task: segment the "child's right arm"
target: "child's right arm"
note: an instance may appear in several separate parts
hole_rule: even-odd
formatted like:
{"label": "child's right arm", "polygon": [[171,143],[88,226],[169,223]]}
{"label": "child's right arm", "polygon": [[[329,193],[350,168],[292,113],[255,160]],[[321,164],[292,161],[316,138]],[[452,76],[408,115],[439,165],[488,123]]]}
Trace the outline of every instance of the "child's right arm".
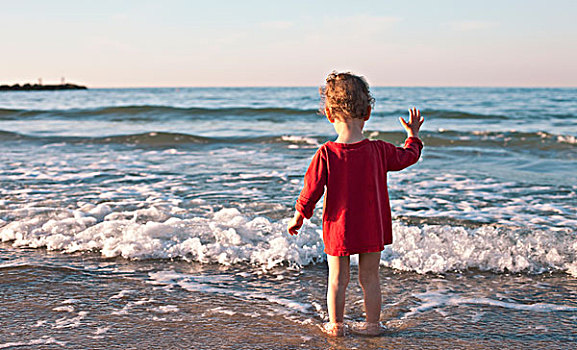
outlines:
{"label": "child's right arm", "polygon": [[296,211],[295,215],[288,225],[287,230],[292,235],[298,234],[298,231],[302,225],[304,218],[310,219],[316,204],[323,194],[327,176],[327,171],[325,161],[320,148],[315,154],[304,177],[304,186],[297,200],[295,207]]}
{"label": "child's right arm", "polygon": [[289,234],[293,235],[297,235],[298,234],[298,230],[302,227],[304,219],[304,216],[298,211],[296,211],[294,217],[289,222],[287,226],[287,230]]}

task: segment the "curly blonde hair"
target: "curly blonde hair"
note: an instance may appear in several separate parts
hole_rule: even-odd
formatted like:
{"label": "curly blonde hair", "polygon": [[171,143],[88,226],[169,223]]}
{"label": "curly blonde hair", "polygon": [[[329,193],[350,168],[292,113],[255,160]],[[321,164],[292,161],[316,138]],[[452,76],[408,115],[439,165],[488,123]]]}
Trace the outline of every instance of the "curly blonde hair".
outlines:
{"label": "curly blonde hair", "polygon": [[367,110],[369,106],[373,107],[375,101],[369,90],[369,86],[364,77],[355,75],[350,72],[340,72],[333,71],[327,77],[325,86],[319,89],[321,100],[320,113],[324,115],[327,107],[334,117],[364,119],[367,115]]}

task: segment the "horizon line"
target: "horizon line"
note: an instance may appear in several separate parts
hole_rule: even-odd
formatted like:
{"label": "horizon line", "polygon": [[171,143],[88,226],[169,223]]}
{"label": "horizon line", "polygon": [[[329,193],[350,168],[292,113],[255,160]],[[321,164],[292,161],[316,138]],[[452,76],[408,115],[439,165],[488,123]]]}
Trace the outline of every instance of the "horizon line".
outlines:
{"label": "horizon line", "polygon": [[[177,89],[182,88],[317,88],[323,85],[322,84],[318,85],[179,85],[172,86],[164,85],[155,86],[151,85],[125,86],[97,86],[83,85],[88,87],[88,89],[132,89],[169,88]],[[370,88],[570,88],[577,88],[577,85],[379,85],[375,84],[370,86]]]}
{"label": "horizon line", "polygon": [[[175,85],[118,85],[120,86],[100,85],[90,86],[89,84],[74,82],[67,80],[66,84],[78,85],[85,86],[89,89],[141,89],[164,88],[171,88],[175,89],[186,88],[317,88],[323,86],[322,84],[316,85],[297,85],[293,84],[281,85],[272,85],[268,84],[258,85]],[[431,84],[397,85],[393,84],[389,85],[369,84],[371,88],[522,88],[570,88],[577,88],[577,85],[483,85],[450,85],[438,84],[440,85]],[[0,82],[0,85],[22,85],[27,84],[34,85],[38,82],[8,83],[4,83]],[[61,85],[61,83],[53,83],[45,82],[41,85]]]}

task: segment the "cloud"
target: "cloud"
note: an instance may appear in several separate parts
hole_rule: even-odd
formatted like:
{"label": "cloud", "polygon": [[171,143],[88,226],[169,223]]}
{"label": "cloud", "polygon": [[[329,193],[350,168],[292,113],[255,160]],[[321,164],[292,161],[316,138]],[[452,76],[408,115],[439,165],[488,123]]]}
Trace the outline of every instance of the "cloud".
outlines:
{"label": "cloud", "polygon": [[482,30],[496,27],[497,23],[489,21],[469,20],[464,20],[462,21],[457,21],[446,23],[452,30],[459,31],[469,31]]}
{"label": "cloud", "polygon": [[294,23],[290,21],[270,21],[266,22],[260,23],[260,26],[266,29],[275,29],[282,30],[290,28],[294,26]]}
{"label": "cloud", "polygon": [[308,30],[312,33],[322,33],[323,35],[332,36],[336,35],[343,36],[353,36],[377,34],[387,30],[397,23],[403,20],[402,18],[389,16],[357,15],[349,16],[328,16],[318,19],[305,18],[298,21],[272,21],[262,22],[258,24],[259,28],[278,30],[294,29],[299,28]]}
{"label": "cloud", "polygon": [[344,27],[347,30],[370,32],[378,31],[390,28],[395,24],[401,21],[402,19],[398,17],[386,16],[358,15],[343,17],[329,17],[324,19],[324,24],[333,30],[337,30]]}
{"label": "cloud", "polygon": [[316,42],[314,46],[327,46],[339,50],[341,55],[344,48],[361,47],[368,48],[383,42],[382,39],[390,35],[392,28],[403,19],[397,17],[365,15],[354,15],[350,16],[328,16],[307,26],[310,30],[303,42],[310,41]]}

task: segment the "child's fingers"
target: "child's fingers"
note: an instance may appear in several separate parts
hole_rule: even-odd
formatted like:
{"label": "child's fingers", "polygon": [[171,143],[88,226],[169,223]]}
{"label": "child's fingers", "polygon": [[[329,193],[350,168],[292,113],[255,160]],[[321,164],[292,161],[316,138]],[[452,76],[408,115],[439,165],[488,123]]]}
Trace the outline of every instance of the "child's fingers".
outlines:
{"label": "child's fingers", "polygon": [[422,125],[424,121],[424,117],[421,114],[420,109],[415,108],[417,107],[413,107],[408,109],[409,113],[409,117],[408,121],[403,119],[402,117],[398,117],[402,125],[406,128],[411,128],[411,126]]}
{"label": "child's fingers", "polygon": [[296,235],[298,234],[298,230],[302,227],[302,223],[301,225],[294,223],[296,224],[290,224],[287,228],[288,233],[291,235]]}
{"label": "child's fingers", "polygon": [[406,121],[401,117],[399,117],[399,120],[403,127],[408,128],[408,125]]}
{"label": "child's fingers", "polygon": [[409,113],[409,121],[407,124],[413,125],[411,124],[416,124],[417,122],[422,123],[421,121],[422,119],[420,110],[415,107],[408,109]]}

